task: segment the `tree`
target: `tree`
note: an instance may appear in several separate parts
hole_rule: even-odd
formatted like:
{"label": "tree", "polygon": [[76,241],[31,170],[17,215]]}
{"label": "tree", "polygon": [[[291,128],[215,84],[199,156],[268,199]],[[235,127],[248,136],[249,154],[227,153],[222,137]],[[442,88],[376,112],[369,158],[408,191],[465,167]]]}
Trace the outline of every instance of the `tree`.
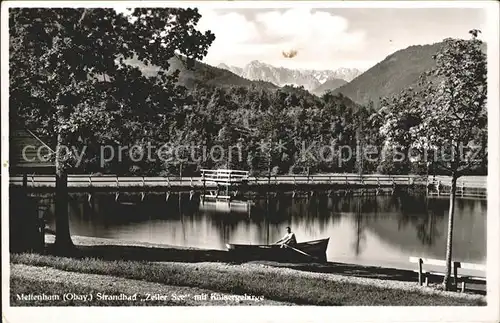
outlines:
{"label": "tree", "polygon": [[133,115],[133,121],[142,125],[168,111],[183,95],[181,88],[175,85],[178,74],[159,72],[156,77],[145,78],[138,68],[126,64],[127,60],[136,59],[146,65],[154,64],[167,72],[170,68],[169,59],[177,56],[192,66],[193,59],[202,59],[215,38],[210,31],[202,33],[195,28],[201,16],[196,9],[160,8],[151,9],[145,8],[130,10],[127,14],[119,13],[110,8],[56,8],[52,9],[16,8],[9,11],[10,49],[9,57],[10,79],[10,115],[14,116],[13,122],[35,127],[56,145],[55,163],[56,167],[56,250],[63,252],[71,250],[73,246],[69,230],[66,182],[67,166],[61,153],[63,145],[69,145],[68,139],[90,124],[105,133],[114,132],[112,120],[120,120],[122,116]]}
{"label": "tree", "polygon": [[382,148],[381,158],[377,170],[382,173],[393,174],[404,174],[409,172],[411,168],[411,162],[409,152],[414,139],[410,130],[422,122],[419,107],[422,103],[419,97],[420,93],[411,88],[401,91],[399,96],[381,99],[382,108],[374,115],[383,116],[385,121],[380,128],[381,135],[386,139],[385,144]]}
{"label": "tree", "polygon": [[[446,271],[442,286],[448,291],[451,287],[451,273],[453,228],[457,179],[468,171],[482,164],[486,158],[487,118],[486,102],[487,76],[486,58],[481,41],[476,38],[477,30],[470,40],[445,39],[443,47],[434,57],[436,64],[434,68],[422,78],[422,89],[405,91],[387,107],[386,122],[381,128],[388,142],[395,142],[398,136],[404,136],[403,144],[419,153],[421,158],[415,161],[426,162],[430,154],[434,164],[447,172],[451,177],[451,183],[446,254]],[[410,124],[406,123],[401,127],[401,120],[411,120]]]}

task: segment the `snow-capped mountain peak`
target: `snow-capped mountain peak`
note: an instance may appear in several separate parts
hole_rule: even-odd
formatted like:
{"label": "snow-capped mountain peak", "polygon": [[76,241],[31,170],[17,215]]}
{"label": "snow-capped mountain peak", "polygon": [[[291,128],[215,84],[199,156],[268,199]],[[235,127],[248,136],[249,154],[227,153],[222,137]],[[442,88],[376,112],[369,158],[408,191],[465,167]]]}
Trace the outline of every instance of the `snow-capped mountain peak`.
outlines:
{"label": "snow-capped mountain peak", "polygon": [[321,85],[329,80],[340,79],[348,82],[362,73],[359,69],[351,68],[340,68],[332,70],[319,70],[297,69],[292,69],[281,67],[276,67],[266,63],[254,59],[242,68],[231,66],[221,63],[217,67],[226,69],[242,77],[252,80],[260,80],[270,82],[279,86],[290,85],[302,86],[309,91],[313,91]]}

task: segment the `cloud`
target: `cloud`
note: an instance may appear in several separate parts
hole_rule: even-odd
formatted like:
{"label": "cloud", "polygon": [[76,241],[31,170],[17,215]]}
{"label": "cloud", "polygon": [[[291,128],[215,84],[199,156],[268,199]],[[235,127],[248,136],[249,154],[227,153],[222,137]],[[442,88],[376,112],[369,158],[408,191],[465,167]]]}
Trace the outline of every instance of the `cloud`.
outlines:
{"label": "cloud", "polygon": [[348,32],[348,22],[345,18],[328,13],[319,11],[314,13],[307,9],[291,9],[284,12],[273,11],[256,15],[256,21],[262,24],[265,28],[267,35],[274,35],[282,37],[305,47],[314,44],[318,42],[323,45],[339,47],[342,49],[349,49],[350,46],[362,44],[363,33],[357,32]]}
{"label": "cloud", "polygon": [[220,14],[212,10],[202,10],[202,17],[198,25],[201,30],[210,30],[215,33],[218,40],[225,43],[229,42],[233,44],[242,44],[256,40],[259,35],[256,26],[252,23],[246,20],[245,16],[237,12],[225,13]]}
{"label": "cloud", "polygon": [[[290,9],[285,11],[273,10],[257,13],[250,17],[240,10],[231,12],[220,12],[213,10],[200,10],[202,17],[198,26],[200,30],[210,30],[215,34],[216,39],[210,48],[206,59],[208,63],[223,63],[241,66],[255,59],[274,64],[291,67],[300,65],[306,68],[316,67],[331,68],[340,60],[345,60],[350,52],[363,49],[365,41],[364,31],[350,31],[348,19],[326,12],[318,11],[314,13],[307,9]],[[297,49],[298,55],[292,59],[283,58],[282,53]]]}

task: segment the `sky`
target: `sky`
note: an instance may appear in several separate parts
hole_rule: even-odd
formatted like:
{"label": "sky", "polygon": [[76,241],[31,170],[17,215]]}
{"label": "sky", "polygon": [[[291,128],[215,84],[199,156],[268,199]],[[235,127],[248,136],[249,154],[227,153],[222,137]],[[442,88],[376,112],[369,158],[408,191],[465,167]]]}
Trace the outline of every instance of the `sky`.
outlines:
{"label": "sky", "polygon": [[[395,8],[339,8],[243,9],[239,8],[227,9],[217,9],[199,8],[202,17],[197,25],[200,31],[210,30],[215,34],[216,38],[203,61],[211,65],[225,64],[242,67],[251,61],[256,60],[276,66],[300,69],[333,69],[342,67],[357,68],[366,70],[394,52],[412,45],[436,43],[446,38],[469,38],[469,30],[486,28],[486,13],[484,9],[464,8],[429,8],[425,9]],[[282,51],[298,50],[297,56],[291,58],[284,58]]]}

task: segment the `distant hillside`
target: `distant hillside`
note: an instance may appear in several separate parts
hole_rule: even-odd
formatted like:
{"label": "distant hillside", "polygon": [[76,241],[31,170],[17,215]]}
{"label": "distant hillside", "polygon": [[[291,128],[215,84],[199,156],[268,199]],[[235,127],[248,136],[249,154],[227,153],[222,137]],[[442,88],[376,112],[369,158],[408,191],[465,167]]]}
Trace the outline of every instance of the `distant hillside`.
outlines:
{"label": "distant hillside", "polygon": [[234,66],[228,66],[227,64],[221,63],[216,67],[223,69],[228,70],[239,76],[241,76],[242,72],[243,72],[243,68],[238,67]]}
{"label": "distant hillside", "polygon": [[357,103],[362,104],[367,104],[371,99],[377,107],[381,97],[390,96],[398,93],[408,87],[416,85],[419,78],[424,72],[432,68],[435,63],[432,57],[441,47],[443,43],[437,43],[430,45],[421,45],[411,46],[407,48],[396,52],[388,56],[383,60],[350,82],[340,87],[333,91],[335,93],[341,93],[350,98]]}
{"label": "distant hillside", "polygon": [[320,96],[324,94],[325,92],[334,90],[338,88],[343,85],[348,83],[346,80],[333,78],[335,79],[330,79],[316,88],[312,91],[315,94]]}
{"label": "distant hillside", "polygon": [[[269,82],[257,81],[252,81],[239,76],[227,70],[211,66],[198,61],[196,61],[193,69],[188,69],[179,58],[173,58],[169,60],[171,66],[169,71],[180,70],[179,83],[189,88],[201,85],[223,86],[242,86],[247,87],[254,86],[271,90],[279,88],[277,86]],[[160,67],[151,65],[146,66],[141,62],[136,59],[127,60],[127,64],[139,67],[145,76],[155,76],[160,69]]]}

